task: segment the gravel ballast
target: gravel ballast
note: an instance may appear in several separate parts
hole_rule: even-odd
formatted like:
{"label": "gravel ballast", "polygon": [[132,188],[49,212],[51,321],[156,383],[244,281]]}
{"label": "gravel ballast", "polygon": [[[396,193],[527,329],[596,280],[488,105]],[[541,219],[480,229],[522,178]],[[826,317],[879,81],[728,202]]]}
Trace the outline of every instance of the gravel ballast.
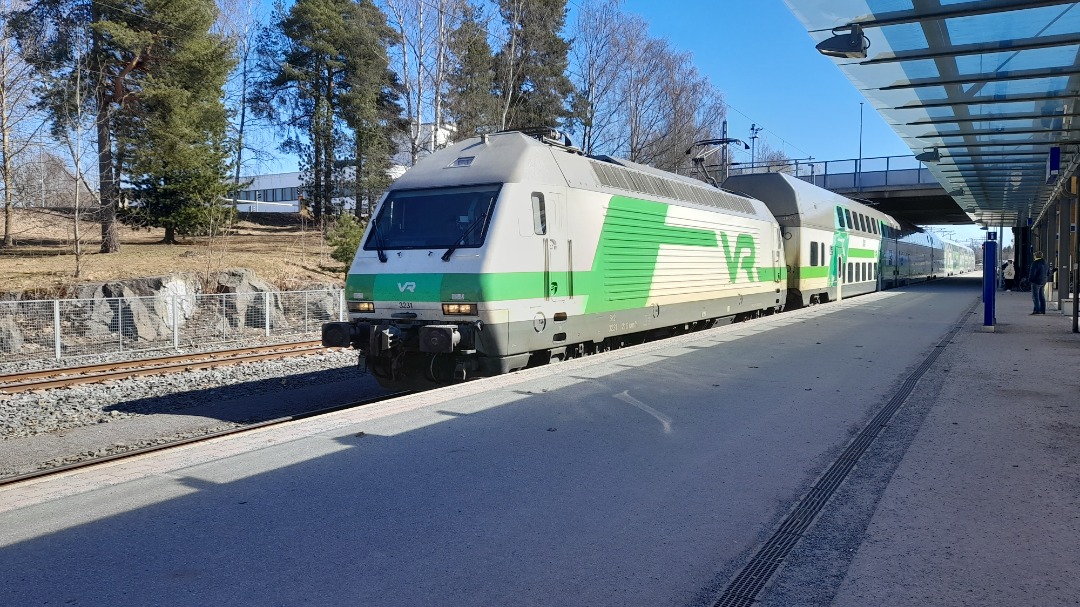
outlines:
{"label": "gravel ballast", "polygon": [[0,395],[0,477],[6,477],[214,432],[249,423],[291,415],[363,399],[385,393],[372,378],[358,370],[356,351],[326,351],[316,354],[154,376],[141,377],[34,392]]}

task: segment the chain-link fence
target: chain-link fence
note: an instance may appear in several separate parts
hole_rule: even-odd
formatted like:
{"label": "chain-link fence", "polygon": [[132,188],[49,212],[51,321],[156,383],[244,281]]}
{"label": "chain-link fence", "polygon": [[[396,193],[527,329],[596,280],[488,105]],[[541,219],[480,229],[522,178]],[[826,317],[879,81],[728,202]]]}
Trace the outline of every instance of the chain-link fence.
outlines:
{"label": "chain-link fence", "polygon": [[241,341],[261,344],[319,338],[322,322],[345,319],[343,290],[331,290],[210,294],[164,294],[160,296],[30,301],[0,301],[0,370],[7,363],[36,360],[63,361],[64,365],[80,365],[79,358],[94,355],[137,358],[155,350],[202,350],[226,347]]}

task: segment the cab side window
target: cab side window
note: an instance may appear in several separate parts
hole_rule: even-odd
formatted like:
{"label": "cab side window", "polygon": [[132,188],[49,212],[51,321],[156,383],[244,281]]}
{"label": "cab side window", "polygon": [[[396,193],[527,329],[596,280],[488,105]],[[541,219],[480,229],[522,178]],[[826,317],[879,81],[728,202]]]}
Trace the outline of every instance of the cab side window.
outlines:
{"label": "cab side window", "polygon": [[547,235],[547,216],[544,195],[538,192],[533,192],[531,195],[532,202],[533,224],[534,234],[539,235]]}

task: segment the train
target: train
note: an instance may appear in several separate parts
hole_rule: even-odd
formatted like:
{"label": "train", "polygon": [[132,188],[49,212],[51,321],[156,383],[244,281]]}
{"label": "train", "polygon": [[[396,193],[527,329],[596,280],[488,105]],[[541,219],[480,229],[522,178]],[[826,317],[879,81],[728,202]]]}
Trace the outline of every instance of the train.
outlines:
{"label": "train", "polygon": [[610,156],[587,156],[555,130],[537,129],[481,135],[429,154],[394,182],[375,207],[345,281],[348,320],[322,325],[323,346],[358,349],[365,368],[386,388],[426,388],[586,355],[664,336],[708,328],[725,318],[737,321],[937,277],[950,268],[967,268],[968,260],[931,234],[903,232],[895,218],[781,172],[732,176],[719,189],[701,181]]}

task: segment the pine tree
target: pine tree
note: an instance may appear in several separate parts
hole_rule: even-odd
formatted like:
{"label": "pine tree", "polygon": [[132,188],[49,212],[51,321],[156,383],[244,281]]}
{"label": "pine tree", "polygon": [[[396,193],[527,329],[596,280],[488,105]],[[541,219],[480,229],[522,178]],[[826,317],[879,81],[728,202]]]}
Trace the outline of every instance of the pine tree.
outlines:
{"label": "pine tree", "polygon": [[[335,212],[335,193],[344,193],[346,176],[339,168],[347,157],[357,153],[357,145],[364,143],[365,155],[372,149],[367,143],[373,141],[372,128],[385,120],[385,111],[379,109],[379,103],[393,107],[392,85],[386,63],[386,48],[395,35],[386,25],[385,15],[368,0],[298,0],[288,11],[278,2],[274,21],[259,45],[265,72],[255,99],[255,110],[273,120],[289,134],[282,149],[300,155],[305,187],[311,200],[313,214],[317,219],[325,212]],[[385,163],[390,154],[386,148],[374,153]],[[355,137],[350,138],[344,127],[353,128]]]}
{"label": "pine tree", "polygon": [[495,68],[493,52],[487,40],[488,36],[486,25],[480,21],[478,7],[463,3],[460,23],[450,34],[449,41],[451,64],[448,75],[447,115],[455,125],[454,140],[462,140],[473,136],[478,132],[491,132],[499,128],[500,120],[496,118],[498,110],[497,99],[492,95],[495,88]]}
{"label": "pine tree", "polygon": [[[133,155],[141,148],[122,145],[124,141],[139,141],[143,136],[146,94],[154,89],[155,80],[175,54],[173,47],[189,36],[204,30],[191,24],[214,20],[216,7],[211,0],[112,0],[107,3],[90,0],[33,0],[26,9],[12,13],[12,25],[26,60],[34,66],[42,83],[42,106],[50,112],[54,134],[61,138],[72,116],[87,113],[95,115],[95,123],[102,224],[101,252],[118,252],[120,247],[116,219],[121,197],[120,184],[130,176],[124,172],[136,162]],[[71,84],[75,82],[81,83],[78,92]]]}
{"label": "pine tree", "polygon": [[499,11],[507,29],[506,42],[496,57],[496,89],[501,105],[500,128],[507,129],[534,126],[555,126],[568,117],[567,101],[574,88],[566,75],[569,43],[558,34],[564,29],[566,14],[566,0],[498,0]]}
{"label": "pine tree", "polygon": [[133,218],[148,225],[166,228],[164,242],[173,244],[177,234],[207,234],[215,218],[222,216],[224,198],[234,189],[229,181],[231,149],[227,137],[227,116],[223,101],[223,89],[228,75],[234,64],[230,46],[220,36],[209,33],[216,17],[215,0],[159,0],[157,7],[152,1],[146,6],[155,8],[154,19],[173,26],[171,42],[157,59],[155,73],[142,82],[141,101],[136,116],[138,127],[123,134],[119,144],[130,164],[128,169],[138,205]]}
{"label": "pine tree", "polygon": [[358,13],[364,25],[352,32],[352,39],[347,45],[348,49],[346,73],[339,112],[344,122],[352,132],[353,178],[351,186],[355,203],[354,212],[359,218],[389,186],[391,158],[396,152],[395,139],[407,132],[407,119],[403,118],[400,103],[400,84],[389,68],[389,63],[385,49],[395,41],[395,34],[387,24],[385,15],[368,0],[358,1]]}

